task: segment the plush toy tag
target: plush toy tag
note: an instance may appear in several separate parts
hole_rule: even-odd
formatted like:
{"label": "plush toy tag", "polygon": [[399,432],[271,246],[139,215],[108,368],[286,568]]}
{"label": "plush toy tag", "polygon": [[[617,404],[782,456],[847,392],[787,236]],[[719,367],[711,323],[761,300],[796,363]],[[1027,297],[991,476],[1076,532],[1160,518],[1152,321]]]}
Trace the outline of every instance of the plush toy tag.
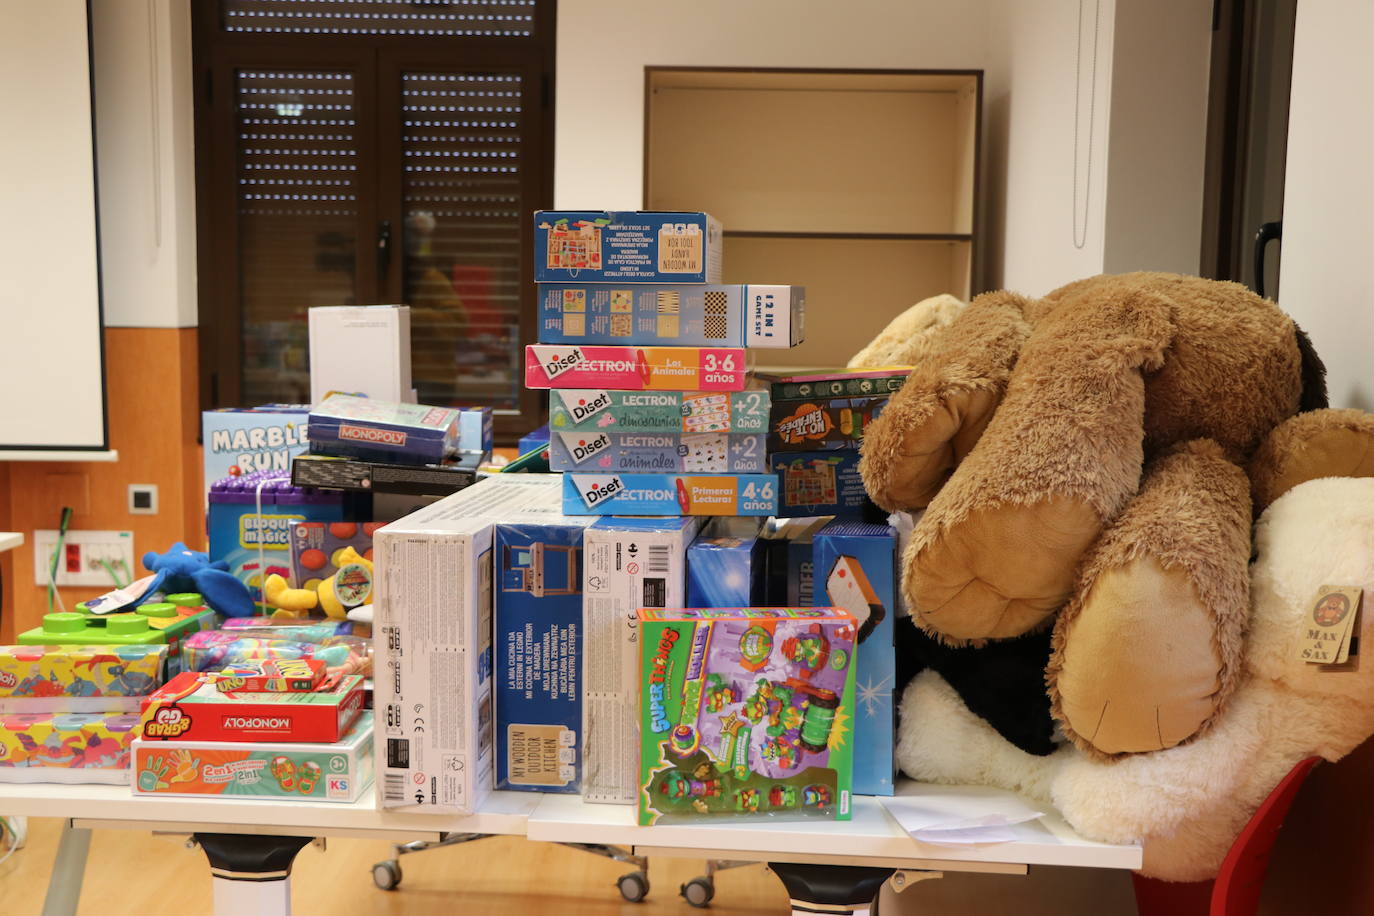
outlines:
{"label": "plush toy tag", "polygon": [[1323,585],[1315,594],[1303,619],[1297,653],[1303,661],[1327,666],[1347,664],[1351,654],[1351,642],[1358,630],[1355,625],[1360,609],[1362,589],[1356,586],[1337,586]]}

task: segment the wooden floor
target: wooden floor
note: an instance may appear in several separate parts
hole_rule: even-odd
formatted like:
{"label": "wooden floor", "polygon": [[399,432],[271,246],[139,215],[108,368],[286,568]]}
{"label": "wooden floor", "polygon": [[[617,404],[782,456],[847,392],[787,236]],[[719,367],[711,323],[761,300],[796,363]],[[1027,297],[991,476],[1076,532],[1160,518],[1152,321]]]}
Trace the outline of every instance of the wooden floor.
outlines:
{"label": "wooden floor", "polygon": [[[392,855],[389,843],[365,840],[329,840],[326,852],[308,847],[297,857],[292,879],[293,908],[296,913],[342,916],[369,914],[494,914],[553,913],[563,916],[590,914],[625,914],[631,916],[698,913],[677,894],[680,884],[703,872],[702,860],[658,859],[650,867],[651,893],[643,905],[623,903],[614,886],[615,879],[633,867],[575,850],[507,836],[401,858],[404,884],[393,893],[376,889],[371,876],[371,865]],[[139,831],[96,831],[93,836],[79,916],[196,916],[211,913],[211,881],[202,851],[185,847],[184,838],[158,837]],[[30,819],[29,843],[0,867],[0,912],[8,916],[39,916],[60,831],[60,820]],[[718,874],[716,899],[710,911],[720,916],[790,913],[787,898],[778,880],[759,865]]]}

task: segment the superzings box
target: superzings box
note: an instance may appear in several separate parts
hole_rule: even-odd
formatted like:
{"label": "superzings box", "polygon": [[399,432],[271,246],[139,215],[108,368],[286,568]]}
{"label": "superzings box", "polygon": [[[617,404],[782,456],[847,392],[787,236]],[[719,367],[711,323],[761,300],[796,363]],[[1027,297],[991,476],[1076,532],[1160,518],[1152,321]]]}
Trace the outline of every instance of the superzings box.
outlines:
{"label": "superzings box", "polygon": [[837,608],[740,608],[663,610],[646,608],[639,611],[641,634],[641,752],[639,824],[678,823],[709,817],[781,816],[846,820],[851,816],[855,678],[852,663],[858,626],[854,616]]}

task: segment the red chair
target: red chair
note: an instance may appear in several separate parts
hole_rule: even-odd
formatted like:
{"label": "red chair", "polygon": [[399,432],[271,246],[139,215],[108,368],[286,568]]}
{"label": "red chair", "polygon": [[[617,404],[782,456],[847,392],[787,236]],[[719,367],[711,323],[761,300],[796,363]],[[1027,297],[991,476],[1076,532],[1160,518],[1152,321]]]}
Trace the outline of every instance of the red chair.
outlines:
{"label": "red chair", "polygon": [[1321,758],[1313,756],[1299,762],[1270,793],[1234,841],[1214,880],[1188,883],[1168,882],[1133,874],[1138,913],[1142,916],[1251,916],[1257,913],[1267,867],[1281,826],[1304,780]]}

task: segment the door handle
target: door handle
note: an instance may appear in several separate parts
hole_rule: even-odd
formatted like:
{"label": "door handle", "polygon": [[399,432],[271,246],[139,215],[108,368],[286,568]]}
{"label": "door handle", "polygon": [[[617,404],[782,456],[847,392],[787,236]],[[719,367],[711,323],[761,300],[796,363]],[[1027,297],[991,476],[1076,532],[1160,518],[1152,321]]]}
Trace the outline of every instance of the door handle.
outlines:
{"label": "door handle", "polygon": [[1267,246],[1270,241],[1281,241],[1282,235],[1282,221],[1272,221],[1261,224],[1256,234],[1254,242],[1254,267],[1255,275],[1254,288],[1258,295],[1265,297],[1265,254]]}
{"label": "door handle", "polygon": [[378,223],[376,247],[378,282],[379,287],[384,287],[390,260],[392,237],[392,228],[391,221],[384,219]]}

